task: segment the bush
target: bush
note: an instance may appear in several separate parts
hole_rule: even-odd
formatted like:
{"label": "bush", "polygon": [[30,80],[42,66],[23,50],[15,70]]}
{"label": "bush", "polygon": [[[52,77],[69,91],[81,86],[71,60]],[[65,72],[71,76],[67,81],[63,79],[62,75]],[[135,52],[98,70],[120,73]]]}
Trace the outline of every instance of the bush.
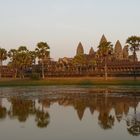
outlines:
{"label": "bush", "polygon": [[38,73],[32,73],[30,76],[31,79],[34,80],[40,80],[40,74]]}

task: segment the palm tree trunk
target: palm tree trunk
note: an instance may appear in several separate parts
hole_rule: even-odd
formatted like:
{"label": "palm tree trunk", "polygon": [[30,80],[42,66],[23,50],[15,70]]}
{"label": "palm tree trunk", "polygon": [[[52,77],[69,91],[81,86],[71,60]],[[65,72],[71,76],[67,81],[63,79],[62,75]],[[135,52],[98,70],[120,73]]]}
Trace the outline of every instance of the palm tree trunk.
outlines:
{"label": "palm tree trunk", "polygon": [[136,51],[134,47],[134,54],[133,52],[134,59],[133,57],[134,65],[134,80],[136,80]]}
{"label": "palm tree trunk", "polygon": [[45,78],[44,69],[44,60],[42,60],[42,78],[44,79]]}
{"label": "palm tree trunk", "polygon": [[26,78],[25,77],[24,74],[24,70],[22,70],[22,79]]}
{"label": "palm tree trunk", "polygon": [[105,79],[106,81],[108,76],[107,71],[107,58],[105,56],[105,68],[104,66],[105,74]]}
{"label": "palm tree trunk", "polygon": [[15,72],[14,78],[17,78],[17,74],[18,70],[16,67]]}
{"label": "palm tree trunk", "polygon": [[2,78],[2,60],[0,60],[0,78]]}

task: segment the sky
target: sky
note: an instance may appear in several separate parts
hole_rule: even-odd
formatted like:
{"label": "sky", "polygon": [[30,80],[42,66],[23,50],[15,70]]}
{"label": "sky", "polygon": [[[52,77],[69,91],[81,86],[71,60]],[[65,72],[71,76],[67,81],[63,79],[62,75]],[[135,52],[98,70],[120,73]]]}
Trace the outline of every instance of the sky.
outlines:
{"label": "sky", "polygon": [[48,43],[51,49],[51,57],[55,59],[62,57],[72,57],[75,55],[77,46],[80,41],[81,41],[84,47],[85,52],[88,53],[91,46],[96,50],[102,35],[105,34],[106,38],[114,44],[117,40],[121,41],[122,45],[125,45],[126,40],[129,36],[134,35],[140,36],[140,0],[0,0],[0,47],[10,50],[12,48],[17,48],[20,46],[27,46],[31,51],[35,48],[37,43],[41,41]]}

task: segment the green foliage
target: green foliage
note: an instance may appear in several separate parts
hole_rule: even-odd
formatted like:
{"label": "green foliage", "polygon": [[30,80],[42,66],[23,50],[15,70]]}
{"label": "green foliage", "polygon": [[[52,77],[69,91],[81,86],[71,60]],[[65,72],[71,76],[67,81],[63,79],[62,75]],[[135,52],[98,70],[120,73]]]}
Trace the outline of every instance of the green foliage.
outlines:
{"label": "green foliage", "polygon": [[102,60],[104,62],[104,66],[105,76],[106,81],[108,76],[106,75],[108,75],[107,70],[107,60],[108,56],[112,54],[113,50],[113,44],[112,46],[111,42],[105,42],[105,41],[98,46],[99,51],[98,49],[98,55],[101,61]]}
{"label": "green foliage", "polygon": [[50,49],[49,45],[45,42],[40,42],[37,44],[37,48],[35,50],[37,57],[41,60],[42,68],[42,78],[44,79],[45,78],[44,69],[44,62],[49,60],[50,54],[50,50],[48,49]]}
{"label": "green foliage", "polygon": [[2,67],[2,62],[7,59],[7,52],[4,48],[0,48],[0,79],[2,76],[2,72],[1,69],[2,71],[1,67],[2,69],[1,65]]}
{"label": "green foliage", "polygon": [[7,52],[4,48],[0,48],[0,61],[3,61],[7,59]]}
{"label": "green foliage", "polygon": [[126,42],[129,46],[131,51],[133,52],[133,56],[134,70],[134,78],[136,81],[136,76],[135,72],[136,68],[136,64],[135,63],[137,59],[136,56],[136,51],[139,51],[140,49],[140,37],[136,36],[132,36],[128,38]]}
{"label": "green foliage", "polygon": [[33,62],[33,59],[30,52],[27,48],[28,47],[22,46],[20,46],[17,50],[15,49],[11,49],[8,53],[8,57],[9,55],[10,61],[9,66],[12,67],[17,70],[20,76],[20,77],[24,77],[24,69],[28,68],[28,67],[32,66]]}
{"label": "green foliage", "polygon": [[50,52],[49,49],[50,49],[49,45],[45,42],[40,42],[37,44],[37,48],[35,50],[36,53],[38,58],[42,60],[43,60],[49,57]]}
{"label": "green foliage", "polygon": [[105,42],[101,43],[98,47],[98,55],[101,57],[106,57],[112,54],[113,50],[113,44],[112,46],[111,42]]}
{"label": "green foliage", "polygon": [[127,45],[128,43],[130,47],[131,52],[132,51],[138,51],[140,48],[140,37],[136,36],[132,36],[130,37],[126,40]]}
{"label": "green foliage", "polygon": [[36,114],[36,118],[35,121],[37,122],[37,126],[40,128],[42,128],[47,127],[50,121],[50,117],[49,113],[44,111],[45,110],[37,110]]}
{"label": "green foliage", "polygon": [[73,60],[73,64],[78,65],[83,65],[88,63],[88,61],[85,55],[76,55]]}

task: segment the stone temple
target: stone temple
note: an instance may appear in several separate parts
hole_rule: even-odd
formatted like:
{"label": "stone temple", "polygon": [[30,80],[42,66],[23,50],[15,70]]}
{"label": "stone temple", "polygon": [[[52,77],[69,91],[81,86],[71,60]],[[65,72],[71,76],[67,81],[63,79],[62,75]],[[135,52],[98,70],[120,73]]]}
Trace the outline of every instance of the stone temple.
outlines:
{"label": "stone temple", "polygon": [[[117,62],[120,61],[120,63],[124,61],[133,61],[133,57],[134,56],[130,55],[129,54],[128,46],[127,45],[123,47],[122,46],[119,40],[117,40],[115,45],[113,49],[113,53],[111,57],[110,55],[110,59],[114,61],[114,62],[117,61]],[[89,56],[87,55],[92,56],[94,55],[95,57],[96,60],[96,56],[97,52],[94,51],[93,47],[90,48],[89,53],[90,54],[85,54],[84,52],[84,48],[81,42],[78,44],[77,51],[76,55],[82,55]],[[99,43],[100,44],[104,43],[102,42],[107,42],[107,40],[104,34],[101,38],[101,39]]]}
{"label": "stone temple", "polygon": [[122,60],[123,60],[123,51],[122,46],[119,40],[118,40],[115,45],[114,51],[114,55],[115,59]]}
{"label": "stone temple", "polygon": [[[58,77],[62,76],[64,77],[91,76],[103,76],[105,67],[104,66],[104,62],[102,57],[100,57],[98,51],[95,51],[92,46],[88,52],[89,53],[85,53],[85,49],[81,42],[80,41],[76,49],[76,53],[74,57],[68,58],[69,57],[59,58],[58,61],[54,61],[53,59],[49,59],[44,66],[45,70],[45,76],[48,77]],[[125,45],[126,46],[122,46],[120,41],[118,40],[117,40],[113,48],[113,54],[112,52],[110,56],[108,56],[107,66],[108,76],[112,76],[116,77],[117,76],[125,77],[133,76],[134,72],[134,66],[133,59],[134,61],[134,56],[129,54],[129,46]],[[5,77],[13,77],[15,71],[10,68],[6,66],[3,66],[2,71],[2,76]],[[136,57],[136,73],[139,77],[140,75],[140,63]],[[37,65],[33,65],[33,70],[39,73],[41,73],[41,65],[40,63]],[[105,36],[104,34],[99,41],[99,45],[103,43],[108,41]],[[31,72],[29,68],[27,71],[27,75],[29,75],[28,73]]]}

